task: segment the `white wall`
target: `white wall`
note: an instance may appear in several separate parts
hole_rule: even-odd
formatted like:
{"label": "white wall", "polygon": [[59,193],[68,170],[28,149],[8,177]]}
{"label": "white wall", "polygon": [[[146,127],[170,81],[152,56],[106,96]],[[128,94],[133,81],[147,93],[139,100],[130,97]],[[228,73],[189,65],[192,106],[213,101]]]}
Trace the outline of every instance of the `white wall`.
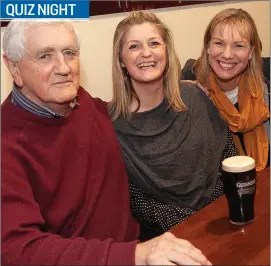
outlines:
{"label": "white wall", "polygon": [[[197,58],[200,54],[203,36],[206,26],[214,15],[223,9],[232,7],[237,8],[241,8],[249,12],[255,20],[263,45],[262,56],[270,56],[270,1],[237,1],[235,2],[229,2],[198,5],[153,10],[163,22],[167,24],[172,31],[174,36],[176,49],[182,65],[183,66],[188,58]],[[112,98],[111,73],[112,45],[113,36],[116,25],[128,14],[126,12],[121,14],[105,15],[93,17],[87,22],[77,22],[76,25],[81,37],[81,85],[86,89],[94,96],[108,101]],[[1,102],[6,98],[12,86],[12,80],[1,58]],[[5,29],[1,28],[1,41]]]}

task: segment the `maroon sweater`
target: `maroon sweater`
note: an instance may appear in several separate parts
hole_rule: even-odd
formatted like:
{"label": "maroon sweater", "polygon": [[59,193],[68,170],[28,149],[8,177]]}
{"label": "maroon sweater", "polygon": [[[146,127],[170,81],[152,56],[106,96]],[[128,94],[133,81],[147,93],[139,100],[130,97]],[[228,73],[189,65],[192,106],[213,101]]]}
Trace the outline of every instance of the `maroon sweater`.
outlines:
{"label": "maroon sweater", "polygon": [[86,265],[91,264],[123,264],[130,265],[135,263],[135,247],[137,243],[138,226],[132,217],[130,212],[127,177],[118,142],[106,109],[101,100],[91,98],[89,94],[81,88],[79,92],[79,100],[80,106],[73,110],[67,118],[53,119],[41,117],[28,112],[12,104],[9,96],[2,106],[2,259],[2,264],[67,264],[71,265],[82,264]]}

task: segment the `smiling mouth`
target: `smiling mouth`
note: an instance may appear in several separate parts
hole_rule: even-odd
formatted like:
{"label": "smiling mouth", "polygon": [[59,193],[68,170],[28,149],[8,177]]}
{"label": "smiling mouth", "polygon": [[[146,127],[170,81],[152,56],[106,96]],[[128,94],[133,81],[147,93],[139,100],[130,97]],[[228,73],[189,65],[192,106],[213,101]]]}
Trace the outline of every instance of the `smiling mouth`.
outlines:
{"label": "smiling mouth", "polygon": [[218,62],[218,63],[222,68],[226,70],[231,69],[237,64],[235,63],[226,63],[219,61]]}
{"label": "smiling mouth", "polygon": [[152,61],[150,62],[146,62],[138,64],[137,66],[139,69],[143,69],[154,68],[156,66],[156,62]]}

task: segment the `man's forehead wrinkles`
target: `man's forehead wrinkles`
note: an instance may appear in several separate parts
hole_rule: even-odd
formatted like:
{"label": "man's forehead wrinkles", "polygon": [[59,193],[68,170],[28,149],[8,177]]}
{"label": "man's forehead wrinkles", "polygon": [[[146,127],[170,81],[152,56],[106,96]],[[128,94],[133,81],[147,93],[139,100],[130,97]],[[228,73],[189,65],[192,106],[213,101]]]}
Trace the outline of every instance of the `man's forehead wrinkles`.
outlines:
{"label": "man's forehead wrinkles", "polygon": [[72,43],[71,44],[67,44],[53,45],[43,46],[45,45],[32,45],[28,46],[28,50],[27,48],[28,53],[32,54],[33,55],[45,53],[50,52],[61,52],[68,49],[76,50],[78,49],[76,45],[77,44]]}

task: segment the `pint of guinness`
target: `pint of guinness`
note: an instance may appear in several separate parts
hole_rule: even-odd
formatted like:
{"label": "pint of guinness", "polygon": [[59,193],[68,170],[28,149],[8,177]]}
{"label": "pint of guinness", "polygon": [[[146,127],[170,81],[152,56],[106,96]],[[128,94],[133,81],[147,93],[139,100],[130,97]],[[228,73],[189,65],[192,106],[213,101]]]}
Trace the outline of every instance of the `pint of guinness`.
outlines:
{"label": "pint of guinness", "polygon": [[229,210],[229,218],[231,223],[235,224],[242,225],[253,222],[254,218],[254,201],[256,189],[256,177],[255,162],[253,158],[246,156],[235,156],[225,159],[222,163],[222,178],[224,186],[224,189],[228,204]]}

